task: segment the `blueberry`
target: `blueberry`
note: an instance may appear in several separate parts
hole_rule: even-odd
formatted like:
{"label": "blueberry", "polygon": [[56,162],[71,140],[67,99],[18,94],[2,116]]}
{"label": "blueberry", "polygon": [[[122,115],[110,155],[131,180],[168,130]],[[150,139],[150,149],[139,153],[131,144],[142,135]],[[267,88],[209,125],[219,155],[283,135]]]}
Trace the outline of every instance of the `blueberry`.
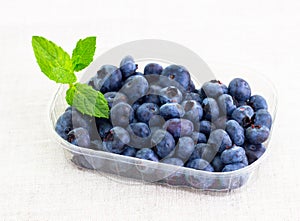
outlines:
{"label": "blueberry", "polygon": [[241,147],[237,146],[233,146],[233,147],[224,150],[221,155],[221,159],[224,164],[230,164],[235,163],[242,162],[246,156],[245,150]]}
{"label": "blueberry", "polygon": [[138,120],[141,122],[147,123],[148,125],[149,120],[154,116],[159,114],[159,109],[158,105],[157,105],[153,103],[145,103],[138,107],[138,109],[136,111],[136,115]]}
{"label": "blueberry", "polygon": [[242,163],[234,163],[232,164],[228,164],[223,168],[222,172],[229,172],[233,171],[238,170],[245,167],[245,166],[247,166]]}
{"label": "blueberry", "polygon": [[134,112],[130,105],[126,103],[122,102],[121,102],[112,107],[112,108],[110,112],[110,116],[113,126],[118,126],[125,127],[133,121],[134,116]]}
{"label": "blueberry", "polygon": [[176,157],[182,159],[184,162],[188,160],[193,152],[195,147],[194,142],[191,137],[180,137],[177,144],[173,157]]}
{"label": "blueberry", "polygon": [[161,74],[163,70],[162,66],[156,63],[150,63],[146,65],[144,69],[144,74],[147,75],[154,74],[159,75]]}
{"label": "blueberry", "polygon": [[214,145],[216,149],[217,149],[219,153],[223,152],[225,149],[232,146],[232,142],[229,136],[225,130],[221,129],[217,129],[213,131],[212,131],[209,137],[208,142],[210,144]]}
{"label": "blueberry", "polygon": [[257,111],[261,109],[266,109],[267,111],[268,107],[267,103],[265,99],[265,98],[259,95],[254,95],[250,97],[248,104],[250,106],[255,110],[253,111]]}
{"label": "blueberry", "polygon": [[72,120],[72,112],[73,111],[69,110],[65,112],[58,118],[58,119],[55,126],[55,130],[63,139],[67,140],[68,136],[68,133],[73,129]]}
{"label": "blueberry", "polygon": [[190,92],[189,93],[185,93],[183,100],[194,100],[198,102],[200,104],[201,104],[203,100],[199,95],[198,93]]}
{"label": "blueberry", "polygon": [[130,142],[129,144],[134,147],[137,148],[149,147],[151,145],[150,142],[150,138],[151,132],[147,124],[140,122],[136,123],[132,123],[128,125],[127,130],[130,136]]}
{"label": "blueberry", "polygon": [[190,81],[190,75],[186,68],[182,66],[176,65],[171,65],[167,67],[162,71],[161,75],[167,77],[171,83],[171,85],[173,81],[175,81],[182,85],[182,87],[186,89],[189,87]]}
{"label": "blueberry", "polygon": [[271,128],[272,122],[272,118],[269,112],[265,109],[261,109],[257,111],[254,115],[254,125],[257,126],[265,126],[269,128],[270,130]]}
{"label": "blueberry", "polygon": [[188,92],[195,92],[196,90],[194,82],[193,82],[191,78],[188,88],[185,90]]}
{"label": "blueberry", "polygon": [[193,138],[194,144],[202,143],[206,143],[207,142],[207,138],[206,138],[205,134],[194,131],[191,136],[192,140]]}
{"label": "blueberry", "polygon": [[194,124],[195,129],[198,130],[199,128],[199,123],[202,118],[203,114],[203,110],[201,106],[197,101],[193,100],[187,100],[189,101],[184,101],[182,102],[182,106],[184,109],[185,113],[183,117],[193,122]]}
{"label": "blueberry", "polygon": [[183,136],[190,136],[192,133],[194,129],[193,123],[190,121],[185,119],[181,119],[175,118],[174,119],[170,119],[164,123],[166,124],[163,125],[163,129],[167,130],[168,132],[172,134],[175,139],[177,139]]}
{"label": "blueberry", "polygon": [[248,83],[243,79],[239,78],[235,78],[229,83],[228,92],[231,96],[232,96],[238,101],[246,101],[250,98],[251,94],[251,89]]}
{"label": "blueberry", "polygon": [[166,120],[173,118],[182,118],[185,113],[183,108],[180,104],[176,103],[166,103],[160,107],[160,115]]}
{"label": "blueberry", "polygon": [[177,87],[171,86],[163,88],[162,88],[159,93],[159,96],[161,104],[170,103],[181,103],[182,99],[182,94],[180,90]]}
{"label": "blueberry", "polygon": [[97,140],[92,140],[90,143],[90,148],[94,150],[106,151],[106,150],[103,145],[103,142],[99,139]]}
{"label": "blueberry", "polygon": [[200,125],[199,132],[200,132],[204,134],[208,137],[210,135],[211,131],[215,130],[216,129],[214,124],[209,121],[205,120],[201,120],[203,121],[200,121]]}
{"label": "blueberry", "polygon": [[90,146],[90,137],[88,131],[84,128],[75,128],[69,132],[67,136],[68,136],[67,140],[74,145],[87,148],[88,147]]}
{"label": "blueberry", "polygon": [[137,110],[141,105],[140,101],[138,100],[139,101],[135,101],[131,106],[135,113]]}
{"label": "blueberry", "polygon": [[191,161],[190,160],[187,164],[187,167],[192,168],[198,170],[202,170],[212,172],[214,172],[214,168],[206,161],[202,159],[195,159]]}
{"label": "blueberry", "polygon": [[206,82],[204,83],[201,89],[203,92],[201,93],[205,93],[207,97],[216,98],[217,98],[221,95],[228,92],[228,90],[226,86],[224,84],[217,80],[212,80],[208,82]]}
{"label": "blueberry", "polygon": [[269,127],[263,126],[255,126],[253,125],[247,128],[245,133],[247,141],[252,144],[260,144],[264,142],[268,139],[270,132],[268,128]]}
{"label": "blueberry", "polygon": [[251,164],[261,157],[264,153],[266,149],[264,145],[262,144],[252,144],[246,143],[244,146],[245,152],[246,150],[246,156],[247,154],[249,164]]}
{"label": "blueberry", "polygon": [[133,103],[140,98],[147,94],[149,87],[149,85],[145,77],[138,75],[136,75],[129,78],[125,81],[125,83],[119,92],[121,92],[126,95],[127,95],[128,99],[128,103],[132,104]]}
{"label": "blueberry", "polygon": [[228,119],[226,115],[221,115],[221,116],[214,120],[213,123],[217,129],[224,129],[224,131],[226,127],[226,123]]}
{"label": "blueberry", "polygon": [[154,103],[158,105],[160,105],[160,98],[159,93],[162,88],[160,86],[156,85],[150,85],[149,89],[147,93],[147,95],[145,95],[142,99],[142,103]]}
{"label": "blueberry", "polygon": [[152,149],[148,148],[142,148],[144,149],[139,149],[141,150],[137,151],[136,156],[137,158],[142,159],[158,162],[159,161],[157,156]]}
{"label": "blueberry", "polygon": [[97,118],[96,121],[98,128],[99,136],[103,139],[109,132],[113,127],[110,120],[109,119],[101,118]]}
{"label": "blueberry", "polygon": [[217,100],[220,111],[225,115],[230,116],[232,113],[236,108],[235,102],[234,101],[232,97],[230,97],[232,96],[228,94],[224,94],[220,96],[219,96]]}
{"label": "blueberry", "polygon": [[224,165],[222,161],[220,156],[218,154],[213,160],[211,164],[212,164],[213,167],[215,172],[221,172],[224,167]]}
{"label": "blueberry", "polygon": [[233,111],[232,116],[231,116],[233,120],[237,121],[243,128],[248,127],[251,123],[251,118],[253,117],[254,113],[253,109],[249,106],[248,105],[244,105],[237,108]]}
{"label": "blueberry", "polygon": [[110,152],[119,154],[123,152],[127,146],[124,146],[130,142],[130,137],[128,133],[125,129],[122,128],[117,126],[117,127],[112,128],[105,138],[104,139],[103,144],[107,151]]}
{"label": "blueberry", "polygon": [[137,66],[134,61],[133,57],[129,56],[125,56],[122,60],[120,64],[120,69],[122,73],[124,79],[125,79],[134,74],[137,68]]}
{"label": "blueberry", "polygon": [[108,92],[104,94],[104,96],[108,103],[109,108],[113,108],[111,107],[113,106],[120,102],[125,102],[125,104],[128,100],[127,96],[121,93],[117,92]]}
{"label": "blueberry", "polygon": [[212,121],[216,120],[219,116],[219,108],[217,103],[215,99],[211,98],[205,98],[202,103],[203,112],[204,114],[204,118],[210,121]]}
{"label": "blueberry", "polygon": [[181,159],[177,158],[167,158],[163,159],[159,162],[169,164],[177,166],[183,166],[184,164],[184,163]]}
{"label": "blueberry", "polygon": [[121,88],[122,84],[122,74],[120,70],[116,67],[111,65],[103,65],[97,73],[97,75],[90,80],[89,83],[94,89],[102,92],[103,93],[114,91],[118,91]]}
{"label": "blueberry", "polygon": [[195,159],[200,158],[205,160],[209,162],[211,162],[214,158],[216,155],[218,151],[215,147],[216,146],[209,144],[205,143],[201,143],[196,145],[195,146],[194,150],[189,159],[189,161],[191,161]]}
{"label": "blueberry", "polygon": [[245,140],[244,132],[244,128],[240,126],[238,122],[234,120],[230,120],[226,122],[226,131],[230,137],[233,143],[239,146],[243,145]]}
{"label": "blueberry", "polygon": [[125,145],[125,148],[123,152],[121,152],[121,155],[133,157],[137,156],[136,155],[137,149],[133,147]]}
{"label": "blueberry", "polygon": [[154,149],[158,156],[162,158],[164,158],[170,154],[175,148],[175,141],[171,134],[168,132],[164,130],[159,129],[154,132],[151,139],[152,144],[155,145]]}

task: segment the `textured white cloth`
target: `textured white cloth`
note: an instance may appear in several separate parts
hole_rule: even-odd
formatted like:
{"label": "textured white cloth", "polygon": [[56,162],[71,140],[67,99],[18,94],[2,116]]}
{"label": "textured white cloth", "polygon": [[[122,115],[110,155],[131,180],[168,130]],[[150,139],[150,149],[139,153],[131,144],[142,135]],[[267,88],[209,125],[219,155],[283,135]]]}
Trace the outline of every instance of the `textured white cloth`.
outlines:
{"label": "textured white cloth", "polygon": [[[62,3],[58,1],[44,3],[31,1],[18,2],[12,1],[4,3],[0,10],[0,138],[1,143],[0,160],[0,220],[184,220],[299,220],[300,199],[299,122],[299,102],[296,98],[299,94],[300,47],[299,12],[300,6],[298,1],[263,1],[255,0],[248,3],[234,0],[224,1],[197,1],[199,5],[178,1],[152,1],[144,5],[139,1],[125,1],[117,3],[101,2],[82,5],[76,2]],[[44,35],[61,45],[70,52],[78,38],[90,35],[99,36],[96,54],[100,55],[104,48],[109,48],[130,40],[145,38],[160,38],[174,41],[190,47],[205,60],[213,60],[245,64],[262,72],[272,79],[277,87],[279,95],[279,108],[271,143],[272,149],[270,157],[263,163],[257,181],[247,187],[229,194],[203,193],[198,191],[167,187],[151,184],[143,184],[123,179],[117,179],[78,169],[66,160],[63,152],[49,134],[48,119],[49,105],[57,86],[40,73],[35,61],[31,47],[31,35]]]}

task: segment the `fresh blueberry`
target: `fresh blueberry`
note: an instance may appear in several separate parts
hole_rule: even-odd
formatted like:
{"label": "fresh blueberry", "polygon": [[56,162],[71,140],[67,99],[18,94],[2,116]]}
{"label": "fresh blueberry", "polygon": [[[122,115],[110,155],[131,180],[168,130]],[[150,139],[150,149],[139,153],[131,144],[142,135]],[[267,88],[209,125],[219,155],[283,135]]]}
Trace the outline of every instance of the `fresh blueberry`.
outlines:
{"label": "fresh blueberry", "polygon": [[217,129],[224,129],[224,131],[226,127],[226,123],[228,119],[226,115],[221,115],[221,116],[214,120],[213,123]]}
{"label": "fresh blueberry", "polygon": [[230,120],[226,122],[226,131],[230,137],[233,143],[239,146],[243,145],[245,141],[244,130],[244,128],[240,126],[238,122],[234,120]]}
{"label": "fresh blueberry", "polygon": [[157,104],[151,103],[145,103],[143,104],[137,108],[136,113],[137,119],[141,122],[147,123],[148,125],[149,120],[154,116],[159,114],[159,106]]}
{"label": "fresh blueberry", "polygon": [[130,137],[128,133],[125,129],[122,128],[117,126],[117,127],[112,128],[105,138],[103,144],[107,151],[110,152],[119,154],[123,152],[127,146],[124,146],[130,142]]}
{"label": "fresh blueberry", "polygon": [[241,147],[237,146],[233,146],[233,147],[224,150],[221,155],[221,159],[224,164],[230,164],[235,163],[242,162],[245,157],[246,159],[246,154],[244,149]]}
{"label": "fresh blueberry", "polygon": [[124,102],[126,103],[128,101],[127,96],[121,93],[117,92],[108,92],[104,94],[104,96],[108,103],[109,108],[112,108],[113,105],[115,105],[120,102]]}
{"label": "fresh blueberry", "polygon": [[135,101],[131,106],[135,113],[136,113],[137,109],[141,106],[141,104],[139,100],[137,101]]}
{"label": "fresh blueberry", "polygon": [[261,157],[264,153],[266,150],[265,146],[262,144],[250,144],[248,143],[244,145],[244,149],[245,149],[249,164],[251,164]]}
{"label": "fresh blueberry", "polygon": [[194,142],[191,137],[180,137],[179,139],[173,155],[173,157],[176,157],[182,159],[184,162],[188,160],[193,152],[195,147]]}
{"label": "fresh blueberry", "polygon": [[169,164],[177,166],[183,166],[184,164],[184,163],[181,159],[177,158],[167,158],[163,159],[159,162]]}
{"label": "fresh blueberry", "polygon": [[193,100],[182,101],[182,106],[184,109],[185,113],[183,117],[193,122],[194,123],[194,127],[197,131],[199,128],[199,123],[203,116],[203,110],[201,106],[197,101]]}
{"label": "fresh blueberry", "polygon": [[202,159],[195,159],[191,161],[190,160],[187,164],[187,167],[199,170],[209,171],[210,172],[214,172],[214,168],[206,161]]}
{"label": "fresh blueberry", "polygon": [[253,117],[254,113],[253,109],[249,106],[248,105],[244,105],[237,108],[233,111],[232,116],[231,116],[233,120],[237,121],[241,126],[245,128],[249,126],[251,123],[252,122],[251,119]]}
{"label": "fresh blueberry", "polygon": [[272,117],[269,112],[265,109],[261,109],[257,111],[254,115],[254,125],[257,126],[265,126],[269,128],[270,129],[271,129],[272,121]]}
{"label": "fresh blueberry", "polygon": [[192,92],[196,91],[196,89],[193,81],[191,80],[193,79],[191,79],[188,87],[186,91],[188,92]]}
{"label": "fresh blueberry", "polygon": [[207,142],[207,138],[206,138],[205,134],[194,131],[191,136],[192,140],[193,138],[194,144],[202,143],[206,143]]}
{"label": "fresh blueberry", "polygon": [[182,119],[174,118],[175,119],[170,119],[164,123],[166,124],[163,125],[163,129],[167,130],[168,132],[172,134],[175,139],[177,139],[183,136],[190,136],[192,133],[194,129],[194,127],[192,122],[186,119]]}
{"label": "fresh blueberry", "polygon": [[265,98],[260,95],[254,95],[250,97],[248,104],[250,106],[255,110],[253,111],[257,111],[261,109],[266,109],[267,111],[268,107],[267,103],[265,99]]}
{"label": "fresh blueberry", "polygon": [[202,103],[203,112],[204,114],[204,118],[210,121],[212,121],[216,120],[219,116],[219,108],[217,103],[215,99],[211,98],[205,98]]}
{"label": "fresh blueberry", "polygon": [[159,93],[159,96],[161,104],[170,103],[181,103],[182,99],[182,94],[180,90],[177,87],[171,86],[163,88],[162,88]]}
{"label": "fresh blueberry", "polygon": [[137,151],[136,156],[137,158],[142,159],[158,162],[159,161],[157,156],[152,149],[148,148],[142,148],[144,149],[139,149],[141,150]]}
{"label": "fresh blueberry", "polygon": [[151,139],[152,144],[155,145],[154,149],[157,154],[160,158],[164,158],[170,154],[175,148],[175,141],[171,134],[168,132],[164,130],[159,129],[154,132]]}
{"label": "fresh blueberry", "polygon": [[222,161],[220,156],[218,154],[213,160],[211,164],[212,164],[213,167],[215,172],[221,172],[224,167],[224,165]]}
{"label": "fresh blueberry", "polygon": [[132,108],[129,104],[122,102],[121,102],[112,107],[112,108],[110,112],[110,116],[111,120],[113,126],[118,126],[125,127],[133,121],[134,117],[134,112]]}
{"label": "fresh blueberry", "polygon": [[151,132],[147,124],[140,122],[136,123],[132,123],[128,125],[127,130],[130,136],[130,141],[129,145],[134,146],[132,147],[139,148],[150,147],[150,138]]}
{"label": "fresh blueberry", "polygon": [[72,111],[70,110],[68,110],[62,114],[58,119],[55,126],[55,130],[58,134],[60,136],[64,139],[67,140],[68,136],[68,133],[73,129],[72,120]]}
{"label": "fresh blueberry", "polygon": [[113,127],[110,120],[105,118],[97,118],[96,121],[98,128],[99,136],[103,139],[109,132]]}
{"label": "fresh blueberry", "polygon": [[232,146],[232,142],[229,136],[225,130],[221,129],[217,129],[213,131],[212,131],[209,137],[208,142],[208,143],[213,145],[217,149],[219,153],[223,152],[225,149]]}
{"label": "fresh blueberry", "polygon": [[90,146],[90,139],[89,132],[84,128],[75,128],[69,132],[67,136],[68,136],[67,140],[74,145],[87,148]]}
{"label": "fresh blueberry", "polygon": [[137,66],[134,61],[133,57],[129,56],[125,56],[122,60],[120,64],[120,69],[122,73],[124,79],[125,79],[134,74],[137,68]]}
{"label": "fresh blueberry", "polygon": [[198,93],[190,92],[188,93],[186,93],[183,99],[184,100],[194,100],[198,102],[200,104],[201,104],[203,100],[199,95]]}
{"label": "fresh blueberry", "polygon": [[264,142],[268,139],[270,132],[268,127],[264,126],[255,126],[253,125],[247,128],[245,133],[247,141],[252,144],[260,144]]}
{"label": "fresh blueberry", "polygon": [[199,132],[200,132],[204,134],[208,137],[210,135],[211,131],[215,130],[216,129],[214,124],[209,121],[205,120],[201,120],[203,121],[200,121],[200,127]]}
{"label": "fresh blueberry", "polygon": [[233,171],[238,170],[245,167],[246,165],[242,163],[235,163],[231,164],[227,164],[223,169],[222,172],[229,172]]}
{"label": "fresh blueberry", "polygon": [[156,63],[150,63],[146,65],[144,69],[144,74],[147,75],[154,74],[159,75],[161,74],[163,70],[162,66]]}
{"label": "fresh blueberry", "polygon": [[103,65],[97,73],[97,75],[91,79],[91,81],[89,83],[94,89],[102,92],[103,93],[114,91],[117,91],[121,88],[122,84],[122,74],[120,70],[116,67],[111,65]]}
{"label": "fresh blueberry", "polygon": [[175,81],[182,85],[183,88],[187,89],[190,83],[190,75],[186,68],[182,66],[176,65],[171,65],[167,67],[162,71],[161,75],[167,77],[169,80],[171,85],[173,81]]}
{"label": "fresh blueberry", "polygon": [[200,158],[205,160],[209,162],[211,162],[214,158],[216,155],[218,151],[215,147],[215,146],[210,144],[204,143],[200,143],[196,145],[195,146],[194,150],[189,159],[189,161],[191,161],[195,159]]}
{"label": "fresh blueberry", "polygon": [[224,94],[220,96],[219,96],[217,100],[218,104],[220,110],[224,115],[231,116],[232,112],[236,109],[236,106],[234,101],[230,94]]}
{"label": "fresh blueberry", "polygon": [[229,83],[228,92],[231,96],[232,96],[238,101],[246,101],[250,98],[251,94],[251,89],[249,84],[243,79],[239,78],[235,78]]}
{"label": "fresh blueberry", "polygon": [[127,95],[128,99],[128,103],[132,104],[133,103],[140,98],[147,94],[149,87],[149,85],[145,77],[138,75],[136,75],[129,78],[125,81],[125,83],[119,92],[121,92],[126,95]]}
{"label": "fresh blueberry", "polygon": [[156,85],[151,85],[148,90],[147,95],[145,95],[142,99],[142,103],[154,103],[158,105],[160,105],[160,98],[159,93],[162,88],[160,86]]}
{"label": "fresh blueberry", "polygon": [[212,80],[208,82],[206,82],[204,83],[201,89],[203,92],[201,93],[205,93],[207,97],[216,98],[223,94],[228,92],[226,85],[217,80]]}
{"label": "fresh blueberry", "polygon": [[136,155],[137,149],[133,147],[125,145],[125,149],[122,153],[121,151],[121,155],[133,157],[137,156]]}
{"label": "fresh blueberry", "polygon": [[166,103],[160,107],[160,115],[166,120],[173,118],[182,118],[185,113],[183,108],[180,104],[176,103]]}
{"label": "fresh blueberry", "polygon": [[94,150],[106,151],[106,149],[104,147],[103,142],[99,139],[95,140],[92,140],[90,143],[90,148]]}

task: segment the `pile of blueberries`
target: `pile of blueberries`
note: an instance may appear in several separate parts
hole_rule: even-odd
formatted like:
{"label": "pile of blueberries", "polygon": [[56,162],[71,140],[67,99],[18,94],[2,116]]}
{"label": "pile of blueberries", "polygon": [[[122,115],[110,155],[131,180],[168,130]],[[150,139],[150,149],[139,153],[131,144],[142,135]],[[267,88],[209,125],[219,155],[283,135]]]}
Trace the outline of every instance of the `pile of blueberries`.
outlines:
{"label": "pile of blueberries", "polygon": [[196,89],[189,73],[185,67],[173,64],[164,68],[160,64],[150,63],[145,66],[143,73],[137,71],[138,66],[131,56],[126,56],[121,62],[119,68],[112,65],[103,65],[95,76],[91,78],[87,84],[104,94],[110,109],[110,119],[92,117],[82,114],[72,107],[68,107],[57,121],[55,130],[62,138],[73,144],[78,146],[142,159],[213,172],[227,172],[240,169],[256,161],[265,151],[264,142],[268,139],[272,123],[272,118],[269,112],[266,100],[261,95],[252,95],[249,84],[243,79],[237,77],[231,81],[228,86],[217,80],[212,80],[203,84],[201,88]]}

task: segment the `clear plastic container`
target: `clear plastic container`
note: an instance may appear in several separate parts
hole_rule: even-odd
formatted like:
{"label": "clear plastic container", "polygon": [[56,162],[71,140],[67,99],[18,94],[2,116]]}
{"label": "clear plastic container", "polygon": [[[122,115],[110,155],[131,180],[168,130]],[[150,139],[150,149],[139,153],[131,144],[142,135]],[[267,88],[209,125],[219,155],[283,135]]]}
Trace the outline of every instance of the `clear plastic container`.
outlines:
{"label": "clear plastic container", "polygon": [[[138,180],[137,183],[152,182],[174,186],[178,186],[213,191],[229,191],[243,186],[249,184],[257,178],[258,172],[264,159],[268,156],[271,149],[270,143],[271,137],[271,132],[268,140],[265,142],[266,152],[257,161],[246,167],[236,171],[223,173],[224,172],[209,172],[182,167],[130,157],[120,155],[106,152],[83,148],[70,144],[59,136],[54,129],[57,120],[68,106],[65,100],[65,94],[67,87],[62,85],[56,93],[50,107],[50,123],[53,136],[64,151],[67,159],[79,168],[88,169],[99,172],[102,176],[108,176],[118,182],[125,181],[117,177],[120,176],[130,178],[129,186],[133,180]],[[89,67],[82,77],[80,82],[87,82],[96,72],[101,65],[106,64],[113,64],[117,66],[119,61],[124,55],[129,54],[136,58],[136,62],[139,66],[139,70],[143,70],[145,64],[152,62],[158,62],[164,67],[170,64],[181,64],[187,67],[197,88],[203,83],[214,78],[219,80],[227,85],[233,78],[240,77],[245,79],[251,86],[252,94],[259,94],[265,97],[268,103],[269,111],[273,119],[273,128],[276,114],[277,98],[276,90],[270,80],[263,75],[254,70],[236,65],[231,65],[212,62],[208,62],[208,65],[203,61],[193,52],[179,45],[163,41],[157,41],[149,40],[148,42],[142,41],[126,44],[109,51],[105,54],[94,61]],[[167,53],[160,54],[159,58],[153,59],[159,50]],[[172,57],[171,61],[166,59]],[[181,52],[175,54],[174,51]],[[126,54],[122,53],[126,50]],[[199,73],[200,71],[201,75],[195,73]]]}

